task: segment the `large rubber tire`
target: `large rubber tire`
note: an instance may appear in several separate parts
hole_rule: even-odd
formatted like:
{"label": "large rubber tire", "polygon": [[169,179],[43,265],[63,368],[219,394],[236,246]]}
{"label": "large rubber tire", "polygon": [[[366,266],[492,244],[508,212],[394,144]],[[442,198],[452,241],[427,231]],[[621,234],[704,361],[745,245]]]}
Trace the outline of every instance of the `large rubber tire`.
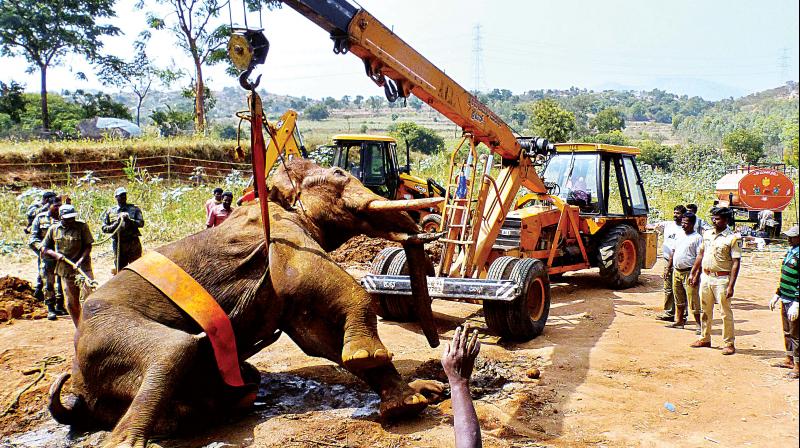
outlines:
{"label": "large rubber tire", "polygon": [[439,214],[432,213],[425,216],[420,222],[420,226],[424,233],[433,233],[438,232],[441,226],[442,218]]}
{"label": "large rubber tire", "polygon": [[637,285],[644,259],[644,253],[637,230],[625,223],[612,228],[602,239],[598,247],[598,262],[601,279],[610,287],[614,289],[625,289]]}
{"label": "large rubber tire", "polygon": [[[410,297],[402,295],[384,294],[373,294],[373,303],[376,313],[384,319],[400,322],[409,322],[417,320],[413,304]],[[408,275],[408,265],[406,255],[403,249],[398,247],[390,247],[382,250],[373,262],[369,272],[374,274],[387,275]]]}
{"label": "large rubber tire", "polygon": [[550,289],[547,271],[541,260],[535,259],[520,259],[513,257],[500,257],[493,262],[487,275],[488,279],[506,279],[515,281],[521,288],[521,295],[511,302],[493,301],[484,301],[484,313],[487,325],[492,331],[507,339],[515,341],[528,341],[540,335],[543,331],[549,314],[550,304]]}

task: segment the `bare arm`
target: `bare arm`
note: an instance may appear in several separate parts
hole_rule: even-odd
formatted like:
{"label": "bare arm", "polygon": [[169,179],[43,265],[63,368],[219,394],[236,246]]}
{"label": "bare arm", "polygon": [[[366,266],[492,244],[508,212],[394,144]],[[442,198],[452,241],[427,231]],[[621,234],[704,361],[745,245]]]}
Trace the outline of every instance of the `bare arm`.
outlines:
{"label": "bare arm", "polygon": [[477,355],[480,350],[480,343],[477,339],[477,331],[473,331],[470,336],[468,324],[464,324],[463,331],[461,327],[457,328],[452,341],[452,346],[446,343],[442,357],[442,364],[451,388],[451,398],[454,415],[454,427],[456,448],[478,448],[482,446],[480,427],[470,393],[469,382]]}
{"label": "bare arm", "polygon": [[734,293],[735,284],[737,279],[740,266],[740,259],[735,257],[732,261],[732,265],[730,274],[730,278],[726,293],[727,298],[731,298]]}
{"label": "bare arm", "polygon": [[699,277],[702,270],[702,262],[704,251],[704,246],[701,244],[700,248],[699,248],[697,256],[693,265],[691,273],[691,283],[693,286],[697,285],[699,281]]}

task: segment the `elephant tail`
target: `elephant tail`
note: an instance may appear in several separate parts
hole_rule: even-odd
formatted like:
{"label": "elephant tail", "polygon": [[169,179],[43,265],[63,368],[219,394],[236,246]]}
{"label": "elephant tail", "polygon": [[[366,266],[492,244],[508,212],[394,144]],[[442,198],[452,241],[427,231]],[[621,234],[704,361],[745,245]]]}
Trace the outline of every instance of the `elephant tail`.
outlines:
{"label": "elephant tail", "polygon": [[65,382],[70,378],[71,373],[61,373],[54,381],[50,388],[48,409],[54,419],[59,423],[74,426],[86,425],[85,405],[82,398],[73,394],[68,394],[64,402],[62,402],[61,391]]}

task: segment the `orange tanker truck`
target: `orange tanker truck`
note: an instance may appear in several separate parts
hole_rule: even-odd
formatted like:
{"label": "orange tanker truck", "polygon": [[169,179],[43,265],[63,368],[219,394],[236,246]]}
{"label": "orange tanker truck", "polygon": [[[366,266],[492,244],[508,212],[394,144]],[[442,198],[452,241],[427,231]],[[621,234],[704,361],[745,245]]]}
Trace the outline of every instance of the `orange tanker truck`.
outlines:
{"label": "orange tanker truck", "polygon": [[737,166],[728,170],[727,174],[718,180],[716,187],[716,197],[720,206],[727,206],[734,210],[737,221],[758,223],[756,227],[767,232],[767,236],[771,238],[777,238],[780,233],[783,211],[791,202],[796,194],[796,185],[786,173],[786,167],[783,163],[770,165],[751,165]]}

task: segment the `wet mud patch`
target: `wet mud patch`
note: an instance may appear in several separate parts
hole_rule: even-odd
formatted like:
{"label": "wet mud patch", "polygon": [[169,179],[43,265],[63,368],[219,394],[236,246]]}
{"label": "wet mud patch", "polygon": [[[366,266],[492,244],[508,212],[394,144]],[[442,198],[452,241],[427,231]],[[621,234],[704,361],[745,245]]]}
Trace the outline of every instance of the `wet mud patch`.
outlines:
{"label": "wet mud patch", "polygon": [[257,415],[264,418],[288,414],[302,414],[310,412],[340,409],[352,410],[351,417],[356,418],[377,416],[380,402],[379,396],[365,388],[361,388],[353,384],[332,384],[292,373],[282,373],[262,372],[258,393],[255,404]]}

